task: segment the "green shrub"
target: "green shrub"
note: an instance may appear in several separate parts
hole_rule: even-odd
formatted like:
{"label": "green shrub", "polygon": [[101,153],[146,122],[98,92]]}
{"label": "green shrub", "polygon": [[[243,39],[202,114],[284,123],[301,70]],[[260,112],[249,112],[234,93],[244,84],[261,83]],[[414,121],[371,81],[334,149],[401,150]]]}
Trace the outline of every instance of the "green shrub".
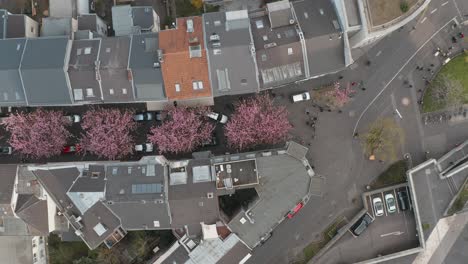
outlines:
{"label": "green shrub", "polygon": [[404,13],[405,13],[409,10],[409,6],[407,2],[408,1],[402,1],[400,4],[400,10]]}

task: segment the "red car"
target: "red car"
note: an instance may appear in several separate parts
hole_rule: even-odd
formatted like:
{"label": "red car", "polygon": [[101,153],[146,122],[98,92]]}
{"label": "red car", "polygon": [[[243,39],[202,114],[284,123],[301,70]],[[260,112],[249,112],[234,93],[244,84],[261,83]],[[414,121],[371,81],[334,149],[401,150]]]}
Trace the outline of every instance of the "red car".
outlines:
{"label": "red car", "polygon": [[78,145],[66,145],[68,146],[64,146],[62,150],[62,153],[65,154],[78,152],[80,150],[80,146]]}
{"label": "red car", "polygon": [[288,213],[287,217],[290,219],[292,218],[303,208],[304,204],[301,202],[298,204]]}

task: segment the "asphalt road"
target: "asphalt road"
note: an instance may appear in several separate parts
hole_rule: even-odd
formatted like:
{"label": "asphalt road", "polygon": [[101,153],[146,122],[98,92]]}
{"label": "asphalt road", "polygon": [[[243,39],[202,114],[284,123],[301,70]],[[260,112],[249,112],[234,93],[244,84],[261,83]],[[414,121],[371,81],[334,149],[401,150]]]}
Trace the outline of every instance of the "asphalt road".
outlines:
{"label": "asphalt road", "polygon": [[[438,148],[446,150],[446,146],[461,140],[466,135],[461,131],[466,131],[466,124],[433,128],[424,127],[419,113],[417,89],[423,88],[422,76],[415,69],[417,65],[427,66],[433,62],[433,49],[438,46],[449,47],[450,37],[455,33],[450,30],[451,20],[455,18],[460,22],[468,18],[462,15],[468,14],[468,5],[462,0],[453,1],[433,0],[426,12],[405,26],[402,30],[394,32],[369,49],[354,51],[365,54],[356,63],[359,67],[351,67],[338,74],[350,81],[362,81],[366,91],[359,90],[351,103],[343,108],[343,113],[329,112],[319,113],[319,124],[315,131],[315,139],[311,140],[308,157],[318,174],[326,178],[322,197],[312,196],[311,200],[295,218],[285,221],[275,229],[274,234],[264,245],[255,249],[248,263],[291,263],[307,244],[320,239],[320,232],[336,218],[344,215],[350,219],[362,206],[359,197],[366,185],[385,169],[388,164],[369,161],[363,156],[360,143],[352,137],[354,131],[363,131],[377,118],[381,116],[393,117],[405,131],[406,139],[401,148],[401,155],[408,152],[412,155],[414,165],[425,159],[425,151],[431,148]],[[298,91],[302,91],[337,80],[337,74],[278,89],[274,92],[287,95]],[[304,114],[299,110],[291,109],[294,125]],[[443,138],[436,142],[427,143],[429,135]],[[415,85],[411,90],[403,83],[407,80]],[[309,142],[307,135],[297,133],[304,138],[304,142]],[[395,113],[395,108],[401,113],[402,119]],[[371,61],[371,67],[365,66],[367,60]]]}

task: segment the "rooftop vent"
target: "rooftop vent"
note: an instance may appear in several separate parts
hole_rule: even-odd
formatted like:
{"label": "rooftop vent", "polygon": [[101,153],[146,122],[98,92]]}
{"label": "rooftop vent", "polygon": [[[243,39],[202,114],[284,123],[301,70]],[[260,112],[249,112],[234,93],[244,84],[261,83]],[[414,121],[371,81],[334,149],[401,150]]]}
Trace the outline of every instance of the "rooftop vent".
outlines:
{"label": "rooftop vent", "polygon": [[295,20],[294,19],[290,19],[289,22],[291,25],[295,23]]}
{"label": "rooftop vent", "polygon": [[209,192],[208,194],[207,192],[207,198],[212,199],[214,196],[213,192]]}
{"label": "rooftop vent", "polygon": [[191,19],[187,19],[186,23],[187,25],[187,32],[191,33],[194,32],[194,27],[193,20]]}
{"label": "rooftop vent", "polygon": [[153,64],[153,68],[160,68],[160,62],[154,62]]}
{"label": "rooftop vent", "polygon": [[278,45],[274,42],[266,44],[264,46],[265,50],[266,49],[274,47],[275,47]]}
{"label": "rooftop vent", "polygon": [[221,45],[221,44],[218,40],[217,42],[213,42],[212,45],[214,47],[220,47]]}
{"label": "rooftop vent", "polygon": [[96,179],[100,176],[100,172],[91,172],[91,177],[92,179]]}

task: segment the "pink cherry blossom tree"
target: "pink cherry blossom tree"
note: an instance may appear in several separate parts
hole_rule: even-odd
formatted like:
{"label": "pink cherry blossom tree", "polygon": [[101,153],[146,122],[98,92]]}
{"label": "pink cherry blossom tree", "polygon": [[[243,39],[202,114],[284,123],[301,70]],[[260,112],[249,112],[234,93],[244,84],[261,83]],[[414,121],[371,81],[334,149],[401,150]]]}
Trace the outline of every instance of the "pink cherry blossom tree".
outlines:
{"label": "pink cherry blossom tree", "polygon": [[133,121],[133,112],[127,110],[122,112],[118,109],[113,109],[93,108],[84,114],[81,126],[84,132],[80,141],[81,148],[81,152],[84,153],[88,152],[92,154],[112,160],[123,157],[133,152],[133,147],[134,141],[131,134],[137,128],[137,124]]}
{"label": "pink cherry blossom tree", "polygon": [[225,127],[225,133],[229,145],[235,149],[240,150],[262,144],[275,144],[287,139],[289,131],[292,127],[288,119],[288,112],[284,106],[274,106],[272,99],[268,94],[254,96],[248,99],[239,101],[236,105],[236,110]]}
{"label": "pink cherry blossom tree", "polygon": [[166,113],[168,117],[161,126],[156,126],[151,129],[148,139],[154,144],[157,145],[161,153],[169,152],[174,153],[181,153],[188,152],[193,150],[204,142],[210,139],[215,125],[207,119],[204,115],[207,109],[199,107],[195,108],[190,108],[182,106],[169,108]]}
{"label": "pink cherry blossom tree", "polygon": [[341,88],[339,82],[335,82],[333,85],[333,89],[330,91],[328,91],[326,95],[330,97],[333,105],[333,107],[341,108],[342,107],[347,103],[348,103],[350,99],[352,94],[356,92],[353,88],[352,90],[350,83],[349,85],[349,82],[345,88]]}
{"label": "pink cherry blossom tree", "polygon": [[35,111],[30,113],[19,112],[13,113],[2,121],[2,123],[10,134],[10,137],[8,141],[14,150],[26,156],[34,158],[45,158],[60,154],[63,147],[68,141],[66,140],[72,136],[66,127],[71,125],[71,121],[66,119],[61,111],[47,111],[39,108]]}

